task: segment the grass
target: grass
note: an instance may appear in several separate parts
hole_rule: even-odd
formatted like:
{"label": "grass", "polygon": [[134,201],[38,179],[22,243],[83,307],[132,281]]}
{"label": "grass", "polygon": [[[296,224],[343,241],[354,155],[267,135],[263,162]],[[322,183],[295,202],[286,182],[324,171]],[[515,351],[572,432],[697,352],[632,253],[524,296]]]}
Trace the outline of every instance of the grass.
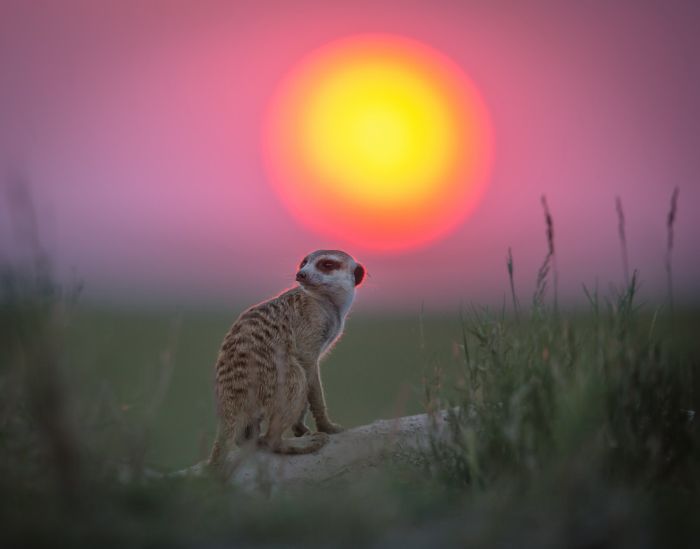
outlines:
{"label": "grass", "polygon": [[612,479],[629,477],[644,486],[666,481],[686,484],[697,457],[697,429],[693,414],[697,407],[698,360],[678,350],[693,348],[692,333],[675,333],[657,316],[645,316],[634,309],[635,275],[629,288],[615,300],[601,304],[598,295],[591,295],[593,316],[576,319],[538,313],[524,326],[477,312],[465,324],[464,364],[455,389],[441,407],[460,407],[452,419],[454,434],[451,446],[440,447],[438,455],[452,465],[446,469],[455,483],[484,488],[507,473],[518,477],[538,479],[549,467],[576,458],[583,449],[589,474],[597,473]]}

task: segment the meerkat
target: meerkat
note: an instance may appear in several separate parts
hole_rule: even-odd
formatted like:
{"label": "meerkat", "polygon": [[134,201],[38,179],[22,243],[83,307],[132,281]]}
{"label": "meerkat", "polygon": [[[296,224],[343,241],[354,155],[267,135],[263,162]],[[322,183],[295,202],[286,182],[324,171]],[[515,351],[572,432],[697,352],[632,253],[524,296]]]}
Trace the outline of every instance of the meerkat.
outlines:
{"label": "meerkat", "polygon": [[[348,254],[337,250],[318,250],[303,258],[296,274],[297,285],[274,298],[249,308],[238,317],[224,338],[215,367],[215,390],[219,420],[218,432],[209,460],[209,465],[218,466],[231,445],[250,441],[277,453],[288,454],[311,453],[321,448],[328,440],[328,435],[342,431],[342,427],[332,421],[328,415],[318,363],[343,333],[345,319],[353,302],[356,287],[364,280],[365,269]],[[314,418],[318,432],[311,433],[304,421],[309,408]],[[282,436],[291,429],[296,438]],[[266,432],[260,437],[261,425],[266,425]]]}

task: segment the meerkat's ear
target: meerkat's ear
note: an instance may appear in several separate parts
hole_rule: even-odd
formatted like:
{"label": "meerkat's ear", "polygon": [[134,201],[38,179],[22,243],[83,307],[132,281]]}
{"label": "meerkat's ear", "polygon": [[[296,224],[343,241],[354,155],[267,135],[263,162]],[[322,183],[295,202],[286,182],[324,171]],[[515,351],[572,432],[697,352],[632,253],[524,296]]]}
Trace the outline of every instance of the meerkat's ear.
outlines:
{"label": "meerkat's ear", "polygon": [[363,280],[365,275],[365,271],[364,267],[360,264],[358,264],[355,269],[354,272],[355,286],[358,286]]}

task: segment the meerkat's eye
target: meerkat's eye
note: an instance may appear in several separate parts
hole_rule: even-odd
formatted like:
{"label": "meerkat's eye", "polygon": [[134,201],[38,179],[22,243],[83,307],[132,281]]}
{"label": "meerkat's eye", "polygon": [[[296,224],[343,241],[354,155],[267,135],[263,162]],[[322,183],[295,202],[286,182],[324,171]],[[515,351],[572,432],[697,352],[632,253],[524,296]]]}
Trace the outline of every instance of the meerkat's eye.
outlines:
{"label": "meerkat's eye", "polygon": [[308,263],[308,259],[306,258],[304,258],[300,264],[299,268],[301,269],[302,268]]}
{"label": "meerkat's eye", "polygon": [[336,261],[332,260],[320,260],[316,265],[317,268],[322,271],[327,272],[338,269],[340,268],[340,264]]}

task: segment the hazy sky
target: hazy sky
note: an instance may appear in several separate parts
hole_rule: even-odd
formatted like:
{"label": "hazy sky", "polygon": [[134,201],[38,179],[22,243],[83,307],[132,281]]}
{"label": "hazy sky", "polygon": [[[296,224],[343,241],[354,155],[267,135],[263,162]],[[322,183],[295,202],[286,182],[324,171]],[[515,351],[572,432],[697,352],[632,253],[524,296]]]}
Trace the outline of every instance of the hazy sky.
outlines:
{"label": "hazy sky", "polygon": [[[323,247],[343,247],[364,263],[371,274],[357,306],[363,309],[386,307],[417,310],[423,300],[427,309],[455,308],[460,300],[499,303],[507,287],[505,256],[510,245],[514,252],[518,292],[527,300],[546,249],[540,196],[546,193],[554,219],[562,295],[580,296],[581,283],[619,283],[622,273],[613,198],[620,194],[626,213],[630,263],[640,269],[645,298],[664,297],[665,219],[673,186],[680,187],[674,263],[678,300],[699,300],[700,277],[700,3],[671,1],[429,1],[173,2],[29,2],[5,0],[0,5],[0,175],[21,172],[31,181],[44,238],[63,273],[76,272],[92,297],[122,297],[229,303],[264,298],[292,283],[296,262],[310,250]],[[491,182],[479,207],[453,234],[423,249],[395,254],[368,252],[305,230],[291,217],[268,184],[261,157],[261,121],[279,80],[304,54],[336,38],[367,32],[393,33],[419,40],[453,58],[479,87],[492,118],[495,143]],[[0,210],[0,246],[10,246],[6,204]]]}

